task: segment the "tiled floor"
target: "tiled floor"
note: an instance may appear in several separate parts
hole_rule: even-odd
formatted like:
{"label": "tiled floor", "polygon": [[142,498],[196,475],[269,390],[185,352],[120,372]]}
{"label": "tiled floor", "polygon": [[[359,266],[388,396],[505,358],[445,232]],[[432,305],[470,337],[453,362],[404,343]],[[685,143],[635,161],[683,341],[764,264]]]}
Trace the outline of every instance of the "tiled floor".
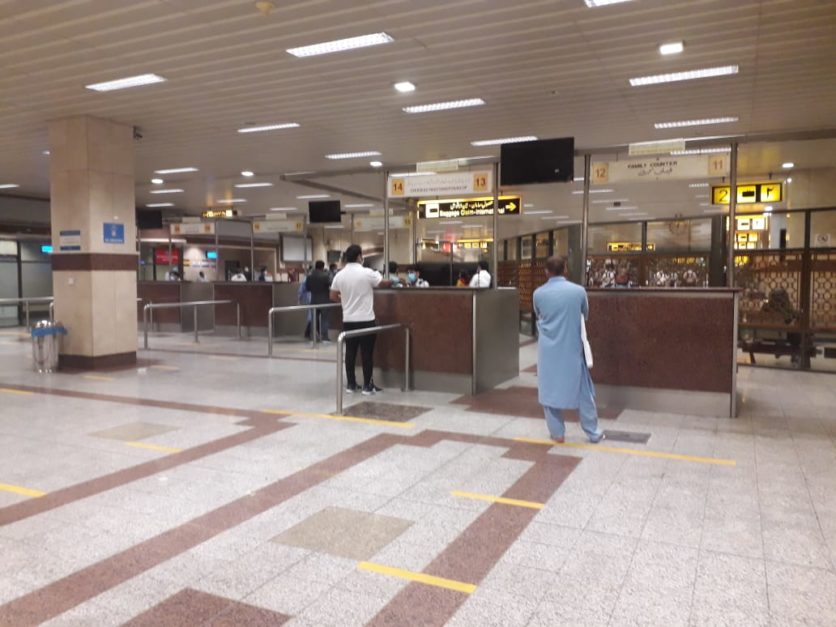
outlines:
{"label": "tiled floor", "polygon": [[532,408],[536,346],[521,346],[522,375],[492,394],[462,404],[455,395],[391,390],[373,400],[358,398],[345,417],[334,416],[334,348],[279,344],[275,359],[267,359],[265,341],[204,337],[196,347],[184,336],[153,336],[140,367],[107,373],[37,375],[29,370],[29,344],[6,337],[0,350],[0,625],[492,625],[836,625],[836,379],[829,375],[741,368],[742,416],[736,420],[622,410],[601,421],[606,429],[651,435],[648,442],[585,446],[578,425],[570,425],[567,446],[547,446],[545,426]]}

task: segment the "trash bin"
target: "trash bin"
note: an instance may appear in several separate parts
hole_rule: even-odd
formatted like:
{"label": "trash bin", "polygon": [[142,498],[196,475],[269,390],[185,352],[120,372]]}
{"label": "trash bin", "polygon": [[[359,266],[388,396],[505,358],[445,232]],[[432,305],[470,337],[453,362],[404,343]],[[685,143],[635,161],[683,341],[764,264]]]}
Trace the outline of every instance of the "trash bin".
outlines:
{"label": "trash bin", "polygon": [[60,349],[60,337],[68,332],[62,325],[48,320],[43,320],[36,323],[31,331],[34,366],[36,371],[42,373],[50,373],[57,369]]}

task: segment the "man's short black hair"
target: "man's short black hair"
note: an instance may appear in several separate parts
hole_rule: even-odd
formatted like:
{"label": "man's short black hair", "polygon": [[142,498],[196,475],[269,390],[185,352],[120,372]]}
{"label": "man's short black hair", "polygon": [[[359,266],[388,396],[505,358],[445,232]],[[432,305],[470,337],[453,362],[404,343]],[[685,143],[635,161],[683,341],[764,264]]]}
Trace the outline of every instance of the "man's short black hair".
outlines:
{"label": "man's short black hair", "polygon": [[546,263],[547,271],[554,276],[563,276],[566,268],[566,257],[557,255],[559,256],[553,256],[548,259]]}
{"label": "man's short black hair", "polygon": [[317,270],[321,270],[325,268],[325,262],[320,260],[319,260],[315,262],[315,267]]}
{"label": "man's short black hair", "polygon": [[396,261],[390,260],[389,262],[388,271],[391,273],[397,273],[398,271],[398,264]]}
{"label": "man's short black hair", "polygon": [[347,263],[356,263],[358,259],[362,254],[362,250],[360,246],[355,244],[352,244],[346,249],[345,254],[345,258]]}
{"label": "man's short black hair", "polygon": [[489,263],[486,261],[478,261],[478,266],[481,270],[485,270],[485,271],[489,270]]}

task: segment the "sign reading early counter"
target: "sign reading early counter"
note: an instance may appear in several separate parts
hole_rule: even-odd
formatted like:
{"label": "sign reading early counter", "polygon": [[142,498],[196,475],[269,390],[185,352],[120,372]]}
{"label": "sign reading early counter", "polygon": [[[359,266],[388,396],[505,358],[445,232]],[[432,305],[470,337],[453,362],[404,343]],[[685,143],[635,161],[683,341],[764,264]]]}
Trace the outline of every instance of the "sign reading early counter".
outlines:
{"label": "sign reading early counter", "polygon": [[726,176],[729,172],[729,156],[725,154],[711,155],[650,157],[641,159],[631,159],[607,162],[596,162],[591,164],[591,184],[604,184],[622,182],[681,180],[697,178]]}
{"label": "sign reading early counter", "polygon": [[[419,212],[419,217],[424,219],[493,216],[493,197],[483,198],[434,200],[423,200],[418,202]],[[521,198],[517,196],[503,196],[498,199],[498,215],[515,215],[520,214]]]}
{"label": "sign reading early counter", "polygon": [[404,176],[390,176],[388,181],[387,190],[389,197],[398,198],[441,196],[453,194],[483,194],[493,192],[493,177],[491,171],[466,171],[435,174]]}

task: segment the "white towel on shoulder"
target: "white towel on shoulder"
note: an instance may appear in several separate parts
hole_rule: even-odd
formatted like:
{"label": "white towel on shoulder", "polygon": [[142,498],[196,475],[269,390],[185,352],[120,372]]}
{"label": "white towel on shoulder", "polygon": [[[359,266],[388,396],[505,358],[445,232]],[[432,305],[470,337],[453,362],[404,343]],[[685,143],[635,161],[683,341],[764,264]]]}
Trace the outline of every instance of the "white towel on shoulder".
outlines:
{"label": "white towel on shoulder", "polygon": [[588,340],[585,323],[585,319],[581,315],[581,336],[583,348],[584,355],[587,367],[592,370],[593,364],[593,357],[590,344]]}

